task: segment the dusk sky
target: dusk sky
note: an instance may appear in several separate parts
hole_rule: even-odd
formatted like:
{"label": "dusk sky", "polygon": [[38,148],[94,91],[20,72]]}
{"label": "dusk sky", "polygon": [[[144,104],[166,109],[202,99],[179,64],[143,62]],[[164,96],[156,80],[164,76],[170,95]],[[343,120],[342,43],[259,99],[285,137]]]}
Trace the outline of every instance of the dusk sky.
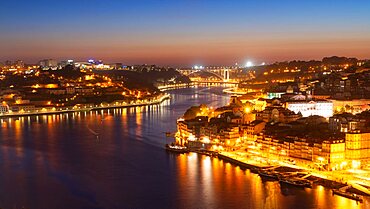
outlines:
{"label": "dusk sky", "polygon": [[127,64],[153,64],[177,66],[206,65],[230,65],[250,60],[256,63],[281,61],[297,59],[309,60],[335,55],[362,58],[370,58],[370,0],[312,0],[308,1],[286,0],[237,1],[227,0],[189,0],[185,1],[165,0],[62,0],[2,0],[0,4],[0,61],[20,59],[32,64],[44,58],[84,60],[91,58],[102,59],[106,62],[121,62]]}

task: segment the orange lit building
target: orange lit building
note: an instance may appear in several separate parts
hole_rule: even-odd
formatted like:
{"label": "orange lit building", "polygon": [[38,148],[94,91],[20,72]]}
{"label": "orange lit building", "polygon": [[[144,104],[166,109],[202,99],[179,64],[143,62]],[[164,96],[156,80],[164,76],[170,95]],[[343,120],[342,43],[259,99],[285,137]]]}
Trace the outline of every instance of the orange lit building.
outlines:
{"label": "orange lit building", "polygon": [[350,133],[346,133],[346,137],[345,135],[346,141],[346,158],[349,160],[369,160],[370,158],[370,133],[361,133],[358,131]]}

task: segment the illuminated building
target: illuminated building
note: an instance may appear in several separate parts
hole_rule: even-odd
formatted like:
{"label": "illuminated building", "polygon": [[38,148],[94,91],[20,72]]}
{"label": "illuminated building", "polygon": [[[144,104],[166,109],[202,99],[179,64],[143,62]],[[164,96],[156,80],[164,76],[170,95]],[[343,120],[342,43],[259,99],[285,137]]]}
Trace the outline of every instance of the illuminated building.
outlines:
{"label": "illuminated building", "polygon": [[276,92],[277,91],[273,92],[268,92],[267,94],[267,98],[270,99],[277,98],[281,98],[282,96],[282,95],[286,94],[286,91]]}
{"label": "illuminated building", "polygon": [[260,98],[255,101],[255,105],[254,106],[256,111],[262,111],[266,108],[267,104],[266,100],[261,98]]}
{"label": "illuminated building", "polygon": [[328,118],[332,116],[333,114],[333,104],[331,101],[325,100],[311,100],[307,98],[309,97],[302,95],[298,95],[293,97],[285,103],[285,107],[290,110],[295,112],[296,113],[301,113],[303,117],[307,117],[313,115],[317,115],[322,116]]}
{"label": "illuminated building", "polygon": [[345,140],[346,138],[346,158],[349,160],[369,160],[370,158],[370,133],[361,133],[358,131],[350,133],[346,133]]}
{"label": "illuminated building", "polygon": [[[269,136],[258,135],[256,140],[254,146],[250,146],[248,147],[253,148],[248,150],[250,153],[260,155],[264,157],[266,157],[270,159],[275,159],[273,158],[281,159],[285,158],[289,156],[290,144],[291,143],[281,140],[279,140],[273,137]],[[250,141],[247,143],[251,144]]]}
{"label": "illuminated building", "polygon": [[301,115],[296,113],[281,106],[280,106],[274,105],[276,106],[270,106],[266,107],[263,111],[259,112],[257,112],[256,119],[259,120],[267,122],[272,122],[270,121],[277,122],[281,122],[286,123],[290,122],[295,121],[300,118],[301,118]]}
{"label": "illuminated building", "polygon": [[267,136],[259,135],[255,137],[257,138],[254,143],[247,143],[254,146],[249,146],[248,151],[252,154],[256,154],[270,159],[283,160],[298,161],[308,166],[321,169],[330,170],[336,170],[343,169],[344,165],[346,161],[345,154],[345,144],[343,140],[326,140],[322,142],[318,142],[314,143],[309,139],[293,137],[287,137],[284,139],[278,139],[271,136]]}
{"label": "illuminated building", "polygon": [[346,112],[354,114],[360,113],[367,110],[370,110],[370,99],[354,99],[350,100],[331,100],[333,103],[333,107],[334,111],[339,112]]}
{"label": "illuminated building", "polygon": [[293,87],[290,85],[286,86],[284,83],[274,87],[276,89],[271,90],[267,92],[267,97],[268,99],[281,98],[286,94],[289,95],[294,95],[294,92],[297,92],[298,90],[296,86],[294,87]]}
{"label": "illuminated building", "polygon": [[342,140],[333,140],[329,141],[324,141],[321,143],[315,143],[313,149],[313,162],[320,167],[322,166],[324,169],[328,169],[333,170],[333,169],[338,170],[342,169],[344,164],[342,163],[346,161],[345,154],[345,149],[346,151],[345,142]]}
{"label": "illuminated building", "polygon": [[[204,116],[199,116],[193,119],[186,119],[188,120],[180,119],[177,121],[177,125],[176,142],[181,145],[187,145],[192,148],[202,148],[207,149],[212,147],[212,145],[234,146],[242,142],[241,140],[239,124],[241,123],[242,117],[236,116],[231,112],[226,112],[222,114],[222,117],[213,118],[209,123],[208,121],[208,117]],[[225,124],[225,127],[220,128],[219,123]],[[232,115],[235,117],[228,117]]]}
{"label": "illuminated building", "polygon": [[4,104],[0,104],[0,114],[5,114],[9,112],[9,106],[8,105],[3,103]]}
{"label": "illuminated building", "polygon": [[290,142],[289,152],[289,156],[291,157],[312,161],[313,157],[313,147],[311,146],[312,144],[306,139],[300,138],[296,138],[291,144]]}
{"label": "illuminated building", "polygon": [[92,69],[92,64],[89,62],[75,62],[74,65],[75,67],[83,69]]}
{"label": "illuminated building", "polygon": [[265,127],[266,123],[266,122],[258,120],[256,120],[247,125],[245,129],[244,136],[248,142],[252,142],[256,141],[257,137],[258,134],[262,132]]}
{"label": "illuminated building", "polygon": [[240,137],[239,127],[229,127],[221,131],[220,134],[220,142],[222,142],[227,146],[235,146],[237,144],[238,140]]}
{"label": "illuminated building", "polygon": [[9,107],[12,112],[31,112],[36,111],[40,108],[35,107],[35,105],[31,104],[13,104],[15,105],[10,105],[10,107]]}
{"label": "illuminated building", "polygon": [[178,131],[176,135],[176,141],[180,143],[182,145],[189,141],[196,141],[200,139],[201,137],[201,128],[205,126],[208,122],[208,117],[203,116],[199,116],[197,117],[189,120],[179,119],[177,122],[177,127]]}

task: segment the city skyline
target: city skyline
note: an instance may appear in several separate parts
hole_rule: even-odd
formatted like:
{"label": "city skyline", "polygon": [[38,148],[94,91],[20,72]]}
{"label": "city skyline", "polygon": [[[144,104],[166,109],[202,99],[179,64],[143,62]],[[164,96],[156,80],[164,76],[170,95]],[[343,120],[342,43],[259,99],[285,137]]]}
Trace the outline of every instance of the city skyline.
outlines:
{"label": "city skyline", "polygon": [[320,59],[327,56],[337,55],[365,59],[370,57],[370,28],[368,24],[370,16],[367,12],[370,2],[357,0],[356,4],[347,1],[321,1],[300,2],[288,1],[278,2],[268,1],[262,2],[240,1],[229,2],[223,1],[185,1],[177,2],[163,1],[159,3],[152,1],[133,2],[129,1],[120,2],[116,1],[103,2],[95,1],[68,1],[48,3],[48,1],[23,1],[11,2],[4,2],[0,10],[0,24],[3,29],[0,38],[1,47],[0,54],[0,61],[21,59],[28,63],[35,63],[43,58],[86,60],[93,57],[109,62],[122,62],[126,64],[154,64],[174,66],[211,65],[230,65],[250,60],[255,63],[282,61],[299,59],[303,60]]}

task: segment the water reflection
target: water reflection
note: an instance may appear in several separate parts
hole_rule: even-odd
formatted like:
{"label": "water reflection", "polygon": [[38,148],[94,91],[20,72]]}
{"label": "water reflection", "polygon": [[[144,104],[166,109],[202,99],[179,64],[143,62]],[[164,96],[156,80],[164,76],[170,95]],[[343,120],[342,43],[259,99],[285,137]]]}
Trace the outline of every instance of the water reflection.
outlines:
{"label": "water reflection", "polygon": [[[332,195],[330,190],[320,186],[316,186],[312,189],[303,189],[280,185],[277,181],[264,181],[258,175],[247,170],[243,170],[230,164],[217,159],[199,155],[194,153],[189,154],[175,155],[171,154],[177,162],[178,176],[178,191],[181,195],[181,201],[188,202],[187,206],[195,205],[201,208],[282,208],[338,208],[366,208],[369,206],[368,201],[362,204],[358,204],[354,201],[341,197]],[[182,209],[188,207],[178,207]]]}

